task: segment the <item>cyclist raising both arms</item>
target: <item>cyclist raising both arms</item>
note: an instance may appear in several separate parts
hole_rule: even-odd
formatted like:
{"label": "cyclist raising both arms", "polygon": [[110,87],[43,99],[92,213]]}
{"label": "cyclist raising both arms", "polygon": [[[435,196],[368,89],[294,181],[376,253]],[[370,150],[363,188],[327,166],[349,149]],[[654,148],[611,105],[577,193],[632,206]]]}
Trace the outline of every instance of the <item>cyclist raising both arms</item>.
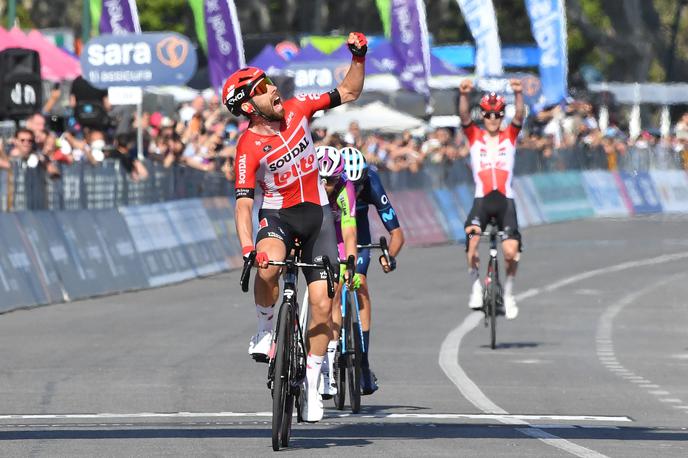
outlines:
{"label": "cyclist raising both arms", "polygon": [[[260,269],[255,278],[254,295],[258,321],[258,333],[250,340],[249,353],[257,360],[266,361],[272,341],[272,318],[279,291],[278,279],[280,271],[278,267],[268,265],[268,260],[284,260],[295,238],[300,239],[304,261],[320,261],[325,254],[334,262],[337,257],[337,244],[327,195],[318,175],[318,163],[309,124],[314,112],[356,100],[363,89],[365,54],[367,50],[367,38],[362,33],[350,33],[347,42],[353,56],[348,72],[338,87],[325,94],[302,96],[283,101],[278,89],[261,69],[251,67],[240,69],[229,77],[223,87],[222,100],[232,114],[249,117],[249,127],[238,140],[236,158],[237,169],[235,186],[236,200],[235,217],[238,237],[245,257],[256,250],[255,265]],[[322,401],[317,389],[322,363],[331,335],[330,320],[332,302],[327,293],[326,271],[319,269],[304,269],[311,304],[308,346],[306,388],[301,411],[304,421],[319,421],[323,415]],[[255,183],[262,189],[263,201],[259,214],[259,227],[254,247],[252,221]]]}
{"label": "cyclist raising both arms", "polygon": [[[396,213],[391,204],[377,172],[368,166],[362,153],[353,147],[347,147],[342,149],[345,171],[348,180],[353,181],[356,191],[356,215],[358,244],[365,245],[371,244],[371,236],[368,215],[369,205],[374,205],[383,224],[390,234],[389,249],[390,264],[388,265],[383,255],[378,258],[384,272],[388,273],[396,269],[396,257],[402,249],[404,242],[404,234],[397,217]],[[357,262],[356,271],[360,276],[360,286],[358,290],[360,301],[360,317],[364,340],[365,351],[362,356],[361,391],[362,395],[368,395],[373,393],[378,389],[377,380],[369,365],[369,350],[371,322],[371,304],[367,278],[367,273],[370,262],[371,254],[369,248],[364,248],[359,251]]]}
{"label": "cyclist raising both arms", "polygon": [[[469,97],[473,86],[471,80],[465,79],[460,84],[459,112],[463,129],[470,146],[470,158],[475,184],[475,196],[472,208],[465,223],[466,234],[479,234],[484,231],[491,218],[495,218],[499,230],[504,231],[502,249],[506,265],[506,280],[504,286],[504,302],[506,319],[512,319],[517,316],[518,310],[513,293],[513,286],[518,264],[521,240],[518,226],[515,203],[513,197],[512,182],[516,148],[516,140],[521,128],[524,117],[524,106],[521,82],[517,78],[509,81],[515,97],[515,114],[509,126],[505,130],[500,130],[506,105],[503,97],[493,93],[485,94],[479,102],[485,129],[478,128],[471,120]],[[482,308],[483,300],[483,292],[479,272],[479,257],[478,248],[480,237],[467,237],[466,247],[469,276],[473,282],[469,305],[471,309],[478,310]]]}

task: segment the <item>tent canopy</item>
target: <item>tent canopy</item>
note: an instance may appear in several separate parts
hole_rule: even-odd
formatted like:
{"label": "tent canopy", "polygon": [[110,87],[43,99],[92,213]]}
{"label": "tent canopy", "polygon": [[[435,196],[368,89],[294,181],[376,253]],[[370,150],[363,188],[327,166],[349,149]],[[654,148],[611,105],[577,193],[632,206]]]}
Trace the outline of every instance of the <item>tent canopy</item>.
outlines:
{"label": "tent canopy", "polygon": [[253,58],[249,64],[250,66],[257,67],[264,70],[266,73],[271,74],[275,73],[284,68],[287,63],[275,50],[274,46],[267,44],[257,56]]}
{"label": "tent canopy", "polygon": [[381,102],[374,102],[361,107],[354,107],[343,110],[337,109],[329,111],[328,113],[313,121],[312,126],[315,128],[327,128],[329,131],[343,133],[347,131],[351,122],[358,122],[361,129],[365,131],[370,130],[389,133],[399,133],[404,131],[423,127],[425,124],[422,120],[395,110],[386,105]]}
{"label": "tent canopy", "polygon": [[81,67],[79,61],[61,49],[57,47],[44,38],[37,30],[33,30],[27,34],[15,27],[8,31],[0,27],[0,50],[11,48],[19,48],[30,49],[38,52],[41,64],[41,75],[42,79],[53,81],[72,80],[81,74]]}

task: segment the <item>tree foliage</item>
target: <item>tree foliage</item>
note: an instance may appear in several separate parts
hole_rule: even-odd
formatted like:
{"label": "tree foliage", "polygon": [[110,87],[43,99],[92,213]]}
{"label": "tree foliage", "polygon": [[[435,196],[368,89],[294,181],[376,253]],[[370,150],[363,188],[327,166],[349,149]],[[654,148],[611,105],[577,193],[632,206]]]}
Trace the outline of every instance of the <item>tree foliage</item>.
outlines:
{"label": "tree foliage", "polygon": [[[671,48],[672,26],[678,6],[688,0],[566,0],[570,73],[575,75],[583,65],[595,66],[608,80],[631,81],[665,81]],[[248,57],[258,52],[265,43],[297,38],[305,34],[343,34],[354,29],[370,34],[382,34],[382,26],[374,0],[235,0]],[[80,31],[83,0],[18,0],[19,21],[23,27],[72,27],[77,35]],[[182,33],[195,40],[193,17],[187,0],[137,0],[142,29],[147,31],[172,30]],[[473,41],[459,9],[457,0],[426,0],[428,27],[435,44]],[[524,0],[493,0],[497,16],[501,43],[534,43]],[[673,80],[688,80],[688,5],[680,19],[673,74]]]}

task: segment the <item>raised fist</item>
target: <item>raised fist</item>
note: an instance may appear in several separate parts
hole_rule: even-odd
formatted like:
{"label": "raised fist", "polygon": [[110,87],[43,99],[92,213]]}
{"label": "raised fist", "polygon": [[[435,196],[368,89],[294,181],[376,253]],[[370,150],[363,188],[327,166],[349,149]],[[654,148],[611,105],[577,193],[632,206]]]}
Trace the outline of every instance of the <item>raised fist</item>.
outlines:
{"label": "raised fist", "polygon": [[364,57],[367,51],[367,40],[366,36],[362,33],[358,32],[351,32],[348,37],[347,42],[349,48],[352,54],[357,57]]}

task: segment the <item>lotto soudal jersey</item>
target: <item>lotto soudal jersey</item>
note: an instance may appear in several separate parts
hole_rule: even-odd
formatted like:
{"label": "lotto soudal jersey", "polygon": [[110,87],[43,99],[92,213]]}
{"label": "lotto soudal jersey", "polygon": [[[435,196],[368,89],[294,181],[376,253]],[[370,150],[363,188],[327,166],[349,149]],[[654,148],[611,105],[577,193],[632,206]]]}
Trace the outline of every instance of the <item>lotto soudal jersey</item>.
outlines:
{"label": "lotto soudal jersey", "polygon": [[248,130],[243,133],[237,143],[235,192],[237,198],[248,197],[253,198],[256,184],[261,188],[263,195],[262,209],[279,209],[288,208],[304,202],[309,202],[323,206],[328,204],[328,198],[324,187],[319,178],[317,157],[310,130],[309,124],[314,112],[331,107],[337,98],[328,93],[317,95],[299,96],[283,102],[285,116],[279,130],[272,135],[260,135]]}
{"label": "lotto soudal jersey", "polygon": [[521,128],[512,123],[504,130],[499,133],[497,147],[488,147],[486,139],[488,135],[486,131],[478,127],[473,122],[462,128],[469,142],[471,166],[475,183],[475,198],[481,198],[493,191],[498,191],[508,198],[513,198],[512,182],[517,138]]}

